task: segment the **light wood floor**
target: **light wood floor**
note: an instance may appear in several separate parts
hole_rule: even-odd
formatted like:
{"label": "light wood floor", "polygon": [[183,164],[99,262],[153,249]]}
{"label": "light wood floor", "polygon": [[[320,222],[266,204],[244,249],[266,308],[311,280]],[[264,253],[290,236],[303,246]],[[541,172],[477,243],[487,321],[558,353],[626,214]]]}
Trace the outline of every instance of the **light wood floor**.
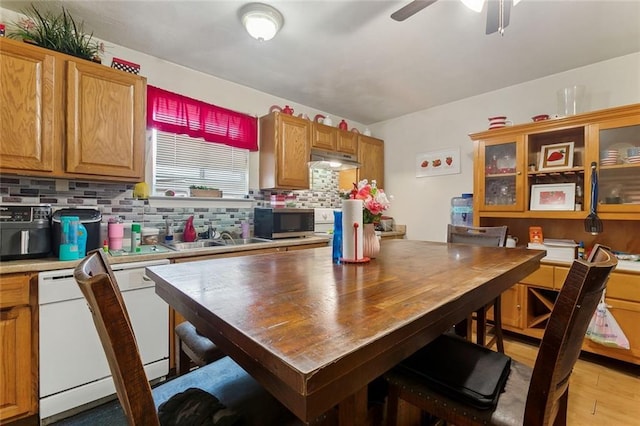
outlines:
{"label": "light wood floor", "polygon": [[[570,379],[569,392],[569,401],[568,424],[577,426],[590,425],[631,426],[640,425],[640,366],[620,363],[610,363],[603,359],[591,355],[578,360]],[[505,353],[515,359],[528,365],[533,366],[537,351],[537,347],[531,344],[507,338],[505,342]]]}
{"label": "light wood floor", "polygon": [[[592,356],[587,356],[578,360],[570,380],[568,426],[589,426],[593,425],[620,426],[640,426],[640,366],[622,363],[612,363],[603,358]],[[533,366],[538,349],[536,343],[518,340],[505,335],[505,353],[520,362]],[[419,425],[419,413],[401,401],[399,416],[399,424],[406,426]]]}

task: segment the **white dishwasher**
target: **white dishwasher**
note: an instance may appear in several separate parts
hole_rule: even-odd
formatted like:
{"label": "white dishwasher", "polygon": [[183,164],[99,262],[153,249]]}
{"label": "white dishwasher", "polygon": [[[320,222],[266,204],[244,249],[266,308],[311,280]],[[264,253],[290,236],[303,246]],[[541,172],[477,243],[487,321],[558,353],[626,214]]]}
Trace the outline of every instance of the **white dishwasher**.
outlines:
{"label": "white dishwasher", "polygon": [[[73,268],[39,273],[39,290],[40,420],[114,394],[115,390],[108,365],[87,304],[73,276]],[[151,380],[167,375],[169,368],[169,312],[168,305],[155,294],[154,282],[144,275],[144,269],[149,266],[168,264],[168,259],[112,265],[129,313],[147,376]]]}

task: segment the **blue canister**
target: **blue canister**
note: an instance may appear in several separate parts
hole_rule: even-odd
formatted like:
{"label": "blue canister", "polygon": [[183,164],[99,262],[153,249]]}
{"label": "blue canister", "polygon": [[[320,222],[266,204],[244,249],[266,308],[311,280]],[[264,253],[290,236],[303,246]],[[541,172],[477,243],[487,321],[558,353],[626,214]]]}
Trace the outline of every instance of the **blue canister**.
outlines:
{"label": "blue canister", "polygon": [[79,258],[83,258],[86,254],[87,237],[88,237],[87,231],[85,226],[80,222],[78,224],[78,254]]}
{"label": "blue canister", "polygon": [[334,210],[334,228],[332,246],[332,259],[334,264],[340,264],[343,256],[342,240],[343,235],[342,230],[342,212]]}

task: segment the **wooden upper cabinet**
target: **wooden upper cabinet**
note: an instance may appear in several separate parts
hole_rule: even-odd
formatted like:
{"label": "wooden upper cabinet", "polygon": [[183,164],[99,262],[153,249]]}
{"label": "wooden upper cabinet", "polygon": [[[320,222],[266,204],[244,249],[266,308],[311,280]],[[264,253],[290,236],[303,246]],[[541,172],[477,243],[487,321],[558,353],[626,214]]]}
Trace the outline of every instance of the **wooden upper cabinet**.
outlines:
{"label": "wooden upper cabinet", "polygon": [[14,40],[0,38],[0,132],[2,139],[0,145],[0,173],[59,178],[79,178],[136,182],[144,179],[146,78]]}
{"label": "wooden upper cabinet", "polygon": [[71,61],[67,62],[67,157],[66,172],[139,179],[143,177],[144,146],[139,141],[144,141],[145,123],[145,81],[136,75],[120,72],[85,61]]}
{"label": "wooden upper cabinet", "polygon": [[320,123],[314,122],[312,126],[313,128],[312,130],[311,147],[328,151],[335,151],[337,146],[337,129],[333,127],[324,125]]}
{"label": "wooden upper cabinet", "polygon": [[344,153],[357,155],[358,151],[358,133],[342,130],[335,127],[329,126],[316,122],[312,124],[311,148],[319,149],[327,151]]}
{"label": "wooden upper cabinet", "polygon": [[260,117],[260,189],[309,189],[309,170],[308,163],[310,159],[310,144],[312,129],[312,123],[308,120],[276,112]]}
{"label": "wooden upper cabinet", "polygon": [[54,172],[54,147],[59,146],[59,134],[56,130],[56,104],[55,81],[60,77],[56,74],[55,59],[51,51],[42,49],[24,49],[21,43],[0,39],[0,170],[14,171],[18,173],[25,170],[48,172]]}
{"label": "wooden upper cabinet", "polygon": [[337,135],[337,147],[336,149],[338,152],[356,155],[358,154],[358,134],[350,131],[338,130]]}
{"label": "wooden upper cabinet", "polygon": [[358,179],[360,180],[367,179],[370,183],[373,179],[377,181],[377,187],[384,189],[384,143],[382,140],[363,135],[358,135],[359,152],[358,157],[361,165],[358,172]]}

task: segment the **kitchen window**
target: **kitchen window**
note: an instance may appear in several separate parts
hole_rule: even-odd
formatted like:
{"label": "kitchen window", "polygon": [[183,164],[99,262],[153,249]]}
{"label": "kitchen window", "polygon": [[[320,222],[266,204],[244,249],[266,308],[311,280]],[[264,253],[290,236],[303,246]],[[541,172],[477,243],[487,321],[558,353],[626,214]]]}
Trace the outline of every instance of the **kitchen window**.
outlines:
{"label": "kitchen window", "polygon": [[152,190],[154,195],[164,195],[168,191],[172,191],[178,196],[188,196],[191,185],[215,188],[222,190],[224,197],[244,198],[248,194],[249,150],[236,148],[220,144],[206,142],[202,139],[160,131],[153,129],[150,133],[150,152],[153,160],[152,172]]}
{"label": "kitchen window", "polygon": [[157,195],[167,195],[188,196],[190,186],[199,186],[220,189],[225,197],[246,198],[248,191],[249,151],[258,151],[257,138],[257,118],[152,86],[147,86],[147,126],[150,131],[150,142],[146,150],[151,153],[152,163],[147,165],[147,181],[152,182],[152,194]]}

